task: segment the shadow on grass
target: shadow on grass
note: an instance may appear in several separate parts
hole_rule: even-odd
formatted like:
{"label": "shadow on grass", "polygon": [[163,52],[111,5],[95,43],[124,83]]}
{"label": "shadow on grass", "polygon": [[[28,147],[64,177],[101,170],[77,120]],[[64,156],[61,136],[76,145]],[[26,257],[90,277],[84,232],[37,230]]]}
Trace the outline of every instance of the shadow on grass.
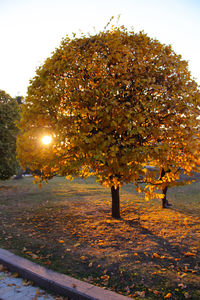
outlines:
{"label": "shadow on grass", "polygon": [[[45,186],[43,190],[39,190],[32,186],[30,180],[25,180],[23,184],[10,183],[13,188],[1,194],[0,225],[1,234],[0,239],[0,245],[47,267],[97,285],[104,286],[127,295],[133,295],[138,291],[145,291],[147,299],[162,299],[167,292],[171,292],[175,299],[181,299],[186,289],[182,287],[187,285],[187,291],[192,295],[200,289],[200,259],[198,254],[200,233],[199,221],[192,209],[188,210],[191,205],[191,199],[182,197],[182,208],[175,203],[175,197],[172,190],[173,209],[161,210],[159,201],[146,202],[129,188],[123,190],[121,196],[121,205],[122,219],[116,221],[110,217],[111,205],[110,192],[92,181],[86,182],[77,181],[73,183],[67,183],[61,178],[57,178],[49,185]],[[195,200],[192,204],[195,208]],[[158,293],[154,294],[155,289]]]}

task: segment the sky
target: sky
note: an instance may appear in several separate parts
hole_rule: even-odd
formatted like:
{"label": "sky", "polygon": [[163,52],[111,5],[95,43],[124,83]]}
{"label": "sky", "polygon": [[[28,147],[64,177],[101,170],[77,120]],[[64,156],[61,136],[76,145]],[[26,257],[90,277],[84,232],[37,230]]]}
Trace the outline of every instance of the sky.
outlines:
{"label": "sky", "polygon": [[59,46],[61,41],[67,34],[71,36],[73,32],[78,34],[90,32],[92,35],[104,28],[112,16],[116,17],[115,25],[119,14],[120,16],[118,26],[123,25],[130,30],[132,27],[135,32],[143,30],[149,36],[157,39],[166,45],[171,44],[174,51],[188,61],[190,70],[193,78],[200,84],[200,0],[92,0],[0,0],[0,88],[13,97],[18,96],[26,96],[27,89],[29,82],[35,75],[35,71],[52,53]]}

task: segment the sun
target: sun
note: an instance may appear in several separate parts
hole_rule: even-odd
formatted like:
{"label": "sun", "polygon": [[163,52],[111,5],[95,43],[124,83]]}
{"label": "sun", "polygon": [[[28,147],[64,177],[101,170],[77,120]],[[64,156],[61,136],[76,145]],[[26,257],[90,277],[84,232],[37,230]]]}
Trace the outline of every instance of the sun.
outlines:
{"label": "sun", "polygon": [[42,143],[45,145],[49,145],[51,143],[52,139],[52,137],[48,135],[46,135],[42,137]]}

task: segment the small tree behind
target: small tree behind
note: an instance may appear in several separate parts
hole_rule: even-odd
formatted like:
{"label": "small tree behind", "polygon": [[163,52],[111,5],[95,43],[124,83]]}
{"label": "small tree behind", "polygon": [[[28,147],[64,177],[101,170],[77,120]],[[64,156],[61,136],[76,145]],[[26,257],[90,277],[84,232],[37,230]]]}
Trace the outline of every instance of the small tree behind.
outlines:
{"label": "small tree behind", "polygon": [[19,113],[17,101],[7,94],[4,91],[0,90],[0,179],[3,180],[9,179],[13,175],[14,175],[17,169],[18,164],[16,158],[16,138],[18,130],[15,123],[19,118]]}
{"label": "small tree behind", "polygon": [[[120,218],[119,199],[119,189],[125,183],[131,182],[136,183],[140,176],[147,179],[152,175],[145,167],[150,162],[156,166],[160,165],[165,169],[172,164],[174,173],[177,167],[183,167],[186,172],[196,167],[199,152],[198,143],[194,133],[199,125],[198,117],[199,113],[200,96],[197,84],[193,81],[187,68],[187,63],[168,46],[163,45],[156,40],[150,38],[142,32],[138,33],[129,32],[123,28],[115,28],[110,31],[101,32],[94,36],[63,40],[61,45],[37,72],[29,87],[26,102],[23,108],[23,115],[20,124],[21,134],[18,140],[18,149],[21,162],[32,169],[41,169],[43,179],[51,176],[55,172],[63,175],[86,176],[94,174],[101,183],[111,188],[112,198],[112,217]],[[42,146],[39,141],[41,136],[48,133],[54,138],[52,144],[47,147]]]}

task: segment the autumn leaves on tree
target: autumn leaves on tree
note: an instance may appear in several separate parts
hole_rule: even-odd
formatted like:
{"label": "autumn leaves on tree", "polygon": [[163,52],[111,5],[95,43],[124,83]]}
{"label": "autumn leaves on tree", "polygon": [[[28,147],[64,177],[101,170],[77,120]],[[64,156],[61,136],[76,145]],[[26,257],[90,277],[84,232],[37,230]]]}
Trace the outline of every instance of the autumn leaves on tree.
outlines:
{"label": "autumn leaves on tree", "polygon": [[[50,178],[55,173],[67,176],[79,176],[86,177],[92,174],[103,184],[111,188],[112,196],[112,217],[120,218],[119,195],[119,189],[125,183],[131,182],[138,184],[139,177],[150,184],[145,186],[146,197],[151,197],[154,190],[176,182],[180,167],[187,173],[198,170],[199,158],[199,134],[200,94],[197,84],[192,79],[186,62],[168,46],[163,45],[156,40],[150,38],[142,32],[138,33],[130,32],[123,28],[113,28],[93,36],[70,39],[66,37],[52,55],[37,71],[29,87],[26,102],[23,106],[23,112],[20,124],[21,133],[18,139],[18,148],[19,156],[24,167],[29,167],[33,170],[40,169],[42,173],[41,179]],[[145,167],[150,165],[168,170],[162,178],[158,179],[153,172]],[[40,141],[41,137],[47,134],[52,136],[52,142],[47,146],[42,145]],[[162,194],[157,193],[153,195],[162,198]]]}

